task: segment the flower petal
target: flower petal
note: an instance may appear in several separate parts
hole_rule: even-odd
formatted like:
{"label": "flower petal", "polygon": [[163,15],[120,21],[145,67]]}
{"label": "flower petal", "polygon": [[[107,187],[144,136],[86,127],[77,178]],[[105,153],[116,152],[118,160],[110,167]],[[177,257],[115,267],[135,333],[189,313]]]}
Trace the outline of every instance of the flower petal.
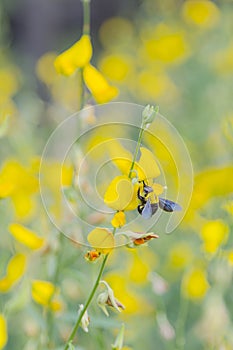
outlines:
{"label": "flower petal", "polygon": [[0,314],[0,349],[3,349],[6,344],[8,340],[7,327],[7,323],[4,316],[2,315],[4,314]]}
{"label": "flower petal", "polygon": [[114,98],[118,95],[118,90],[116,87],[110,86],[104,76],[94,67],[90,64],[89,64],[85,66],[83,73],[85,83],[95,99],[97,103],[105,103],[112,100]]}
{"label": "flower petal", "polygon": [[38,249],[42,247],[44,243],[44,239],[40,237],[37,236],[36,233],[30,230],[22,225],[15,223],[14,223],[9,226],[9,229],[11,233],[17,241],[18,241],[26,246],[31,249],[34,250]]}
{"label": "flower petal", "polygon": [[108,187],[105,193],[104,200],[105,204],[111,208],[119,211],[124,210],[132,210],[136,208],[138,204],[137,199],[137,186],[134,186],[129,178],[125,175],[121,175],[114,178]]}
{"label": "flower petal", "polygon": [[125,225],[126,221],[126,220],[124,212],[120,211],[121,212],[117,212],[114,216],[111,222],[112,226],[116,228],[119,228]]}
{"label": "flower petal", "polygon": [[91,246],[101,253],[106,254],[110,253],[113,248],[114,248],[115,244],[114,236],[113,236],[112,232],[107,229],[103,228],[96,228],[90,232],[87,238],[87,239]]}
{"label": "flower petal", "polygon": [[55,60],[54,64],[57,72],[68,76],[74,73],[77,68],[81,68],[88,64],[89,63],[92,56],[92,46],[89,35],[83,35],[76,43],[67,50],[60,54]]}
{"label": "flower petal", "polygon": [[157,164],[155,157],[152,152],[147,149],[143,147],[140,148],[141,154],[141,156],[139,162],[135,164],[135,169],[138,173],[138,177],[140,181],[148,179],[152,179],[158,177],[160,174],[160,170]]}

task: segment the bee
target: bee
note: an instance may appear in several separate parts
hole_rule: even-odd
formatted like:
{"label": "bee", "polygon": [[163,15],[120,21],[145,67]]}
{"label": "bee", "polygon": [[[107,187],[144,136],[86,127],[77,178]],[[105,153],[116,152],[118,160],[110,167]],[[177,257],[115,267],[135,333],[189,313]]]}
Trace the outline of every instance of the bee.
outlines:
{"label": "bee", "polygon": [[147,185],[146,185],[144,181],[143,182],[143,189],[144,195],[142,195],[140,191],[140,186],[137,192],[137,196],[141,203],[137,208],[138,212],[142,215],[143,218],[148,219],[154,215],[157,211],[159,207],[160,208],[165,211],[168,212],[179,211],[182,209],[180,205],[170,200],[159,197],[157,202],[152,202],[148,195],[153,192],[153,188]]}

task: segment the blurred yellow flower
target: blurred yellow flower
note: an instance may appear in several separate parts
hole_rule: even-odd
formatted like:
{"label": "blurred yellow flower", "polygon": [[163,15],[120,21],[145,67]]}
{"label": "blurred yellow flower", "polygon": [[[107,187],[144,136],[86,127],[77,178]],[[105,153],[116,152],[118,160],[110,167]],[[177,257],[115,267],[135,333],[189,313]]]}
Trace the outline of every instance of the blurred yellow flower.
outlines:
{"label": "blurred yellow flower", "polygon": [[186,40],[184,31],[174,29],[163,23],[160,23],[153,32],[153,37],[147,39],[144,43],[144,49],[146,54],[151,60],[155,60],[160,61],[166,64],[169,64],[181,62],[186,59],[189,54],[189,48],[187,40]]}
{"label": "blurred yellow flower", "polygon": [[59,311],[63,308],[63,304],[62,303],[59,299],[58,297],[59,293],[59,289],[55,287],[55,285],[48,281],[40,280],[35,280],[33,281],[32,282],[32,292],[31,290],[33,300],[37,303],[45,307],[47,307],[51,309],[51,310],[55,312]]}
{"label": "blurred yellow flower", "polygon": [[226,224],[221,220],[216,220],[214,221],[210,221],[205,223],[202,228],[200,234],[200,235],[203,240],[203,249],[208,253],[215,253],[219,247],[227,241],[229,233],[229,228],[227,224]]}
{"label": "blurred yellow flower", "polygon": [[90,244],[97,252],[101,253],[106,254],[110,253],[115,246],[115,241],[112,232],[107,229],[97,227],[89,233],[87,239]]}
{"label": "blurred yellow flower", "polygon": [[92,56],[92,46],[91,41],[89,35],[83,35],[75,44],[65,51],[59,55],[57,57],[54,62],[55,68],[57,72],[68,76],[74,73],[78,68],[82,68],[87,65],[90,61]]}
{"label": "blurred yellow flower", "polygon": [[18,253],[12,257],[8,263],[6,271],[6,275],[2,278],[0,280],[0,292],[8,292],[22,277],[25,271],[26,267],[26,256],[22,254]]}
{"label": "blurred yellow flower", "polygon": [[184,276],[182,282],[182,292],[184,296],[190,299],[196,300],[201,299],[204,297],[207,292],[209,288],[209,283],[208,283],[204,269],[197,267],[195,267],[188,271]]}
{"label": "blurred yellow flower", "polygon": [[210,28],[217,24],[218,21],[220,16],[219,10],[218,8],[213,1],[205,0],[188,0],[183,3],[182,12],[183,17],[187,23],[193,24],[201,28]]}
{"label": "blurred yellow flower", "polygon": [[13,236],[16,240],[29,248],[33,250],[40,249],[44,244],[44,239],[38,236],[35,232],[30,230],[21,224],[13,223],[9,225],[9,230]]}
{"label": "blurred yellow flower", "polygon": [[11,197],[16,213],[17,217],[23,218],[27,217],[32,213],[35,206],[35,202],[33,200],[32,195],[38,191],[38,180],[33,174],[31,170],[22,166],[17,160],[7,160],[3,166],[0,173],[0,198]]}
{"label": "blurred yellow flower", "polygon": [[87,64],[84,68],[83,75],[85,83],[88,89],[89,89],[97,103],[104,103],[108,102],[114,98],[118,95],[118,90],[115,86],[110,86],[105,78],[95,67],[90,64]]}
{"label": "blurred yellow flower", "polygon": [[141,259],[139,255],[137,250],[133,250],[133,258],[131,264],[131,266],[129,266],[129,276],[131,281],[138,284],[144,284],[148,282],[148,274],[150,270],[150,266],[147,262],[146,260]]}
{"label": "blurred yellow flower", "polygon": [[179,243],[173,246],[169,253],[169,257],[168,260],[169,266],[173,269],[182,269],[188,266],[192,260],[193,258],[193,249],[187,243],[183,242],[179,242]]}
{"label": "blurred yellow flower", "polygon": [[226,166],[221,168],[211,168],[204,171],[196,175],[194,183],[195,183],[194,190],[192,196],[190,206],[186,218],[186,220],[190,221],[194,220],[195,225],[195,215],[197,211],[201,208],[212,198],[217,196],[221,196],[228,195],[233,192],[233,182],[228,180],[233,177],[233,166]]}
{"label": "blurred yellow flower", "polygon": [[125,213],[122,211],[120,211],[116,213],[113,218],[111,222],[112,226],[116,228],[119,228],[125,225],[126,221]]}
{"label": "blurred yellow flower", "polygon": [[5,66],[4,68],[0,68],[0,99],[4,98],[2,97],[8,98],[14,96],[17,91],[19,87],[19,81],[18,77],[19,73],[17,68],[13,66]]}
{"label": "blurred yellow flower", "polygon": [[100,70],[106,77],[115,82],[124,82],[132,68],[132,62],[130,58],[124,55],[116,54],[108,54],[110,55],[106,55],[100,60],[99,64]]}
{"label": "blurred yellow flower", "polygon": [[0,350],[4,348],[8,340],[7,325],[6,319],[5,318],[3,314],[0,314]]}
{"label": "blurred yellow flower", "polygon": [[161,70],[160,71],[149,68],[145,68],[139,73],[136,78],[136,85],[135,83],[135,78],[132,87],[132,91],[138,96],[144,99],[156,100],[156,99],[165,97],[165,95],[167,99],[167,95],[172,95],[168,98],[173,98],[177,96],[177,89],[175,85],[167,74],[167,73]]}
{"label": "blurred yellow flower", "polygon": [[48,52],[39,58],[36,64],[36,72],[38,77],[41,81],[47,85],[50,85],[54,83],[58,78],[54,65],[54,61],[56,60],[56,56],[57,56],[55,52]]}
{"label": "blurred yellow flower", "polygon": [[100,41],[104,47],[114,47],[114,48],[119,44],[121,45],[125,43],[129,43],[132,39],[134,31],[134,29],[133,25],[130,21],[129,19],[121,17],[114,17],[107,19],[101,26],[99,32]]}

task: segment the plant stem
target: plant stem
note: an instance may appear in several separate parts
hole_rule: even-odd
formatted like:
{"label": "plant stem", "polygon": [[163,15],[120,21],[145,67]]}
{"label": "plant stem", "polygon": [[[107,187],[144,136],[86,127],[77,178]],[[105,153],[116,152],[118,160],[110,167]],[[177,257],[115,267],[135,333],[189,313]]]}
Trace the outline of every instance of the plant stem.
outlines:
{"label": "plant stem", "polygon": [[99,284],[99,282],[103,273],[104,268],[109,254],[106,254],[104,258],[98,275],[94,285],[88,299],[87,300],[84,306],[82,311],[81,311],[74,327],[69,337],[65,346],[64,350],[68,350],[69,348],[69,344],[72,342],[77,331],[83,316],[87,309],[93,298],[97,288]]}
{"label": "plant stem", "polygon": [[133,158],[131,166],[129,172],[128,177],[131,178],[132,176],[132,172],[136,161],[136,157],[137,158],[140,147],[143,134],[144,130],[143,123],[140,128],[140,130],[137,143]]}
{"label": "plant stem", "polygon": [[83,34],[86,35],[90,35],[90,0],[81,0],[81,1],[83,5]]}

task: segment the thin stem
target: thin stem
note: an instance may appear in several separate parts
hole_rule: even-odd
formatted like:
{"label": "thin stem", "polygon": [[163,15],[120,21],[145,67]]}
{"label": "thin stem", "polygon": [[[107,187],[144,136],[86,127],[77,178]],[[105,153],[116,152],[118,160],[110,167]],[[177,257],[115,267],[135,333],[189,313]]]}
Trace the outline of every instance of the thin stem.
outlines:
{"label": "thin stem", "polygon": [[83,5],[83,34],[86,35],[90,35],[90,0],[81,0],[81,1]]}
{"label": "thin stem", "polygon": [[140,128],[140,130],[137,143],[133,158],[130,170],[128,176],[130,179],[132,176],[132,172],[137,158],[140,147],[143,134],[144,130],[143,125],[143,123]]}
{"label": "thin stem", "polygon": [[103,273],[104,268],[109,254],[106,254],[104,258],[98,275],[92,290],[84,306],[82,311],[80,311],[80,313],[75,325],[69,337],[65,346],[64,350],[68,350],[69,346],[70,343],[72,342],[77,331],[83,316],[87,309],[93,298],[97,288],[99,284],[99,282]]}

